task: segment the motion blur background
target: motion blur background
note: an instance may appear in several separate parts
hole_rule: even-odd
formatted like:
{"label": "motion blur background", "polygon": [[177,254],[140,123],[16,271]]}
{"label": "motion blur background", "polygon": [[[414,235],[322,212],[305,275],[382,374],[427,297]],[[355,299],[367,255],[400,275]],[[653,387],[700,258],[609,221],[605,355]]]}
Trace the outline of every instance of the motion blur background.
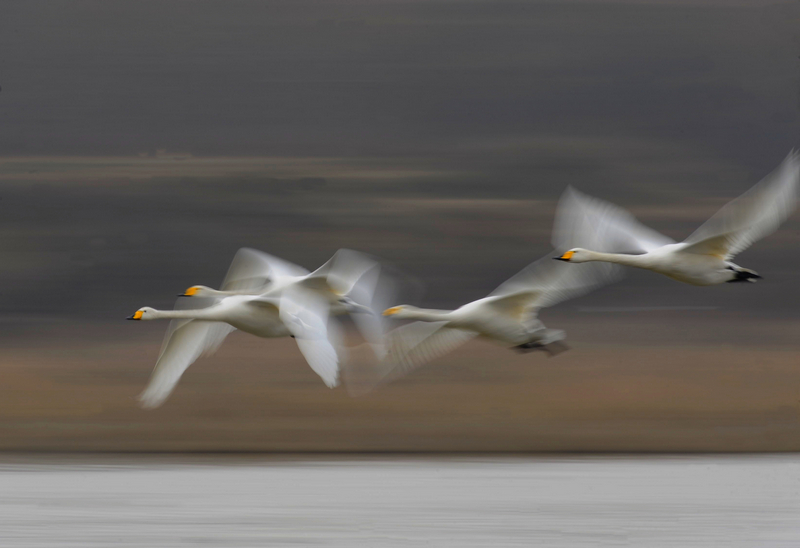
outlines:
{"label": "motion blur background", "polygon": [[760,283],[695,289],[649,273],[629,271],[625,281],[541,313],[548,327],[566,329],[572,350],[555,358],[516,354],[484,342],[473,343],[359,399],[323,386],[291,342],[233,334],[214,357],[193,364],[163,408],[144,412],[134,400],[149,378],[167,324],[124,322],[139,306],[170,307],[177,293],[194,284],[218,285],[238,247],[252,246],[314,269],[342,246],[372,253],[426,285],[404,297],[421,306],[452,307],[481,296],[548,251],[556,199],[568,184],[626,207],[647,224],[681,240],[725,203],[756,183],[800,143],[800,3],[766,1],[658,0],[541,2],[475,1],[65,1],[35,2],[6,0],[0,18],[0,450],[284,450],[288,451],[567,450],[800,450],[799,217],[740,256],[737,262],[765,276]]}

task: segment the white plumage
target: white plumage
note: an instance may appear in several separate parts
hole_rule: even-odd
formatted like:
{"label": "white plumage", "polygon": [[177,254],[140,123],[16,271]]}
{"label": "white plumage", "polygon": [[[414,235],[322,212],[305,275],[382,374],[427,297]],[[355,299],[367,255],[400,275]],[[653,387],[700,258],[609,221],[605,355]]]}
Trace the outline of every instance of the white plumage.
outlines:
{"label": "white plumage", "polygon": [[779,167],[749,191],[723,208],[682,243],[678,243],[638,222],[629,212],[568,188],[559,205],[553,243],[557,249],[567,250],[558,259],[571,263],[606,262],[652,270],[684,283],[700,286],[742,281],[754,281],[761,277],[754,271],[741,267],[732,262],[735,256],[756,241],[774,232],[796,208],[800,178],[800,155],[792,151]]}
{"label": "white plumage", "polygon": [[[352,250],[339,250],[328,262],[313,273],[291,263],[252,249],[243,248],[237,252],[220,290],[199,286],[190,287],[184,294],[192,299],[179,299],[174,311],[161,311],[146,307],[139,309],[130,320],[172,319],[149,384],[140,397],[143,407],[157,407],[167,398],[185,370],[199,357],[213,353],[229,333],[237,329],[264,338],[292,336],[309,365],[330,388],[338,384],[340,355],[343,349],[341,333],[337,325],[329,316],[353,313],[364,326],[381,322],[380,316],[371,312],[370,302],[358,303],[350,294],[368,302],[375,289],[375,272],[379,267],[378,263]],[[368,338],[380,333],[380,327],[372,327],[366,330]],[[382,346],[376,353],[383,356]]]}
{"label": "white plumage", "polygon": [[539,310],[585,293],[598,286],[616,280],[618,269],[612,265],[600,263],[571,268],[553,262],[549,256],[532,264],[500,286],[487,297],[468,303],[455,310],[433,310],[404,305],[388,308],[383,314],[398,319],[417,320],[391,331],[386,335],[388,352],[379,381],[396,378],[418,366],[445,354],[471,339],[480,336],[523,351],[540,349],[555,354],[563,349],[556,344],[565,338],[564,331],[547,328],[538,318]]}

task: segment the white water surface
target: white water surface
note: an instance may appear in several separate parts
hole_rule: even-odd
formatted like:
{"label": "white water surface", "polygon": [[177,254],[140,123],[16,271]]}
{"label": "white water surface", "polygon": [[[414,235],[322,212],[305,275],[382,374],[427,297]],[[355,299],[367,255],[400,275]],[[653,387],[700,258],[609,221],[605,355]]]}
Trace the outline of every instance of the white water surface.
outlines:
{"label": "white water surface", "polygon": [[475,457],[275,458],[206,456],[193,458],[145,457],[29,457],[18,455],[0,461],[0,547],[189,547],[338,546],[343,547],[487,547],[491,546],[600,547],[800,547],[800,456],[600,457]]}

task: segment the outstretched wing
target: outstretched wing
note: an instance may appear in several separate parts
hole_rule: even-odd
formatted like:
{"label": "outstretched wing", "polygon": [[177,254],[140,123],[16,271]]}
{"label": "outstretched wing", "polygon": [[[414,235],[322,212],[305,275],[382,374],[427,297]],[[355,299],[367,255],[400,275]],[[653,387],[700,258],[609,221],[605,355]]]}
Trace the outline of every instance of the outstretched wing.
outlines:
{"label": "outstretched wing", "polygon": [[310,288],[315,289],[321,286],[326,287],[336,294],[345,295],[349,293],[364,274],[374,268],[379,268],[379,263],[362,253],[347,249],[339,249],[326,263],[306,277],[302,284]]}
{"label": "outstretched wing", "polygon": [[386,336],[387,353],[384,359],[376,363],[370,361],[369,366],[352,367],[355,364],[349,364],[347,379],[348,390],[351,395],[363,395],[380,385],[399,379],[425,363],[444,355],[478,335],[476,332],[444,327],[446,322],[413,322],[390,331]]}
{"label": "outstretched wing", "polygon": [[617,281],[622,275],[622,269],[616,264],[604,262],[594,262],[571,264],[552,260],[560,254],[551,254],[531,264],[498,287],[489,296],[499,297],[491,302],[495,306],[506,307],[511,315],[519,313],[521,317],[538,309],[554,305],[560,302],[583,295],[601,286]]}
{"label": "outstretched wing", "polygon": [[449,353],[479,334],[473,331],[445,327],[447,322],[414,322],[399,327],[389,332],[386,336],[387,357],[384,361],[380,381],[386,381],[395,379],[430,361]]}
{"label": "outstretched wing", "polygon": [[337,349],[342,343],[338,340],[337,331],[328,329],[328,320],[329,304],[325,299],[306,289],[293,287],[284,291],[280,298],[280,319],[295,338],[299,348],[309,365],[322,379],[328,387],[333,388],[338,384],[339,360]]}
{"label": "outstretched wing", "polygon": [[604,201],[594,198],[568,187],[560,199],[557,209],[552,239],[553,247],[562,252],[577,247],[603,252],[632,253],[646,253],[675,242],[668,237],[643,225],[628,211]]}
{"label": "outstretched wing", "polygon": [[212,354],[222,343],[227,335],[236,329],[226,323],[195,320],[173,320],[168,330],[158,359],[148,385],[139,397],[140,404],[146,408],[152,408],[160,406],[167,398],[174,388],[185,370],[201,356]]}
{"label": "outstretched wing", "polygon": [[379,360],[383,359],[386,355],[386,347],[384,343],[384,337],[388,329],[388,319],[381,313],[394,302],[396,297],[396,287],[393,278],[383,271],[380,266],[376,266],[363,274],[346,295],[361,308],[361,312],[357,311],[351,314],[352,320]]}
{"label": "outstretched wing", "polygon": [[774,232],[796,209],[800,179],[800,154],[793,151],[777,168],[746,193],[726,205],[689,237],[685,242],[689,245],[681,251],[691,253],[717,255],[729,260],[758,240]]}
{"label": "outstretched wing", "polygon": [[309,273],[305,268],[271,255],[251,248],[241,248],[236,253],[220,289],[227,291],[256,292],[277,278],[305,276]]}

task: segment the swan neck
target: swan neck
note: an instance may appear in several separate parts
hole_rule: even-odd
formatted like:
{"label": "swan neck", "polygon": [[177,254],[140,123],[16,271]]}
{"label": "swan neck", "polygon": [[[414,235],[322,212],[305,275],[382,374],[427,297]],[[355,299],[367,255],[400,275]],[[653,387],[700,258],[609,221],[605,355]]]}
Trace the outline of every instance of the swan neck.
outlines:
{"label": "swan neck", "polygon": [[218,290],[209,288],[204,290],[204,294],[198,296],[202,297],[206,297],[221,298],[232,296],[257,294],[259,291],[243,289],[235,290]]}
{"label": "swan neck", "polygon": [[452,311],[446,310],[422,309],[418,309],[414,310],[408,310],[406,313],[406,318],[414,320],[432,322],[445,321],[450,319],[450,315]]}
{"label": "swan neck", "polygon": [[152,319],[205,319],[209,318],[209,314],[208,309],[196,309],[192,310],[154,310],[152,314]]}
{"label": "swan neck", "polygon": [[614,263],[626,266],[640,267],[645,266],[646,261],[643,255],[620,254],[616,253],[591,252],[589,261],[597,261]]}

